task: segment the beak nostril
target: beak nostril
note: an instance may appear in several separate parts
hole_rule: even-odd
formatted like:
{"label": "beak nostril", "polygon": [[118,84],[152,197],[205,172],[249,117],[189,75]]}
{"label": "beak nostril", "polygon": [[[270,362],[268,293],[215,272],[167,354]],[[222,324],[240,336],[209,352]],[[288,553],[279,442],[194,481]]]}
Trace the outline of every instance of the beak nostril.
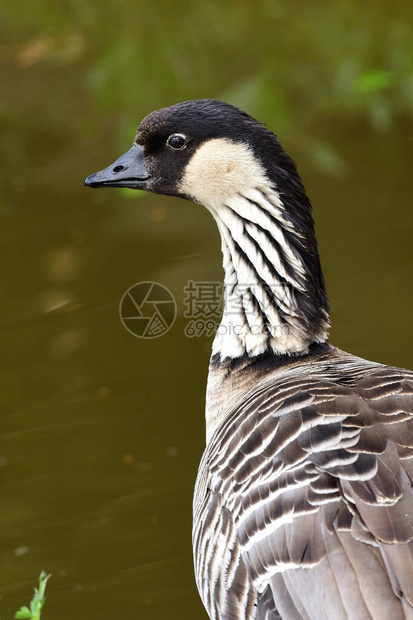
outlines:
{"label": "beak nostril", "polygon": [[115,173],[122,172],[120,171],[124,170],[124,166],[120,165],[119,165],[114,168],[113,167],[113,172]]}

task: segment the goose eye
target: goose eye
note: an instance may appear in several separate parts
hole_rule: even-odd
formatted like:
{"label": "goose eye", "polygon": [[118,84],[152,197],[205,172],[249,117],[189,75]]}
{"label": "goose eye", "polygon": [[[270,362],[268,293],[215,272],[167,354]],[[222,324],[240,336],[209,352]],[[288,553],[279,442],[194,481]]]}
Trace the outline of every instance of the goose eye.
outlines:
{"label": "goose eye", "polygon": [[182,134],[172,134],[172,135],[168,137],[167,142],[168,146],[175,150],[181,150],[185,148],[187,142],[186,138],[187,137]]}

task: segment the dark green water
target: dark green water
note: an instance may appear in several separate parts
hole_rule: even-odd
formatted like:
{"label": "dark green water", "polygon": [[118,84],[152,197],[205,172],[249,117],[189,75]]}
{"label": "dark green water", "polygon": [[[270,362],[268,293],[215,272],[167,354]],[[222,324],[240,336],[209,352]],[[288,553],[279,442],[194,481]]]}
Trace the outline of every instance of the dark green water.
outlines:
{"label": "dark green water", "polygon": [[[2,402],[0,446],[0,618],[10,620],[20,605],[27,604],[41,569],[51,574],[43,620],[138,618],[186,620],[205,617],[193,579],[191,541],[192,489],[204,444],[204,393],[211,338],[185,338],[184,287],[188,281],[217,281],[222,277],[218,232],[208,213],[199,206],[166,197],[125,195],[114,190],[92,191],[82,187],[85,176],[109,164],[130,146],[139,119],[154,108],[191,97],[208,96],[231,100],[268,123],[297,161],[314,206],[317,232],[333,313],[332,342],[356,354],[390,364],[413,367],[411,316],[413,244],[412,205],[412,55],[405,43],[411,39],[405,11],[390,16],[383,3],[375,4],[374,23],[338,4],[335,11],[323,12],[316,2],[302,14],[284,3],[260,2],[187,4],[173,10],[167,2],[146,3],[53,3],[43,0],[30,13],[24,3],[2,8],[0,63],[2,91],[0,107],[1,190],[0,199]],[[118,309],[123,293],[140,281],[157,281],[171,289],[178,303],[178,316],[171,331],[156,340],[135,339],[121,324]]]}

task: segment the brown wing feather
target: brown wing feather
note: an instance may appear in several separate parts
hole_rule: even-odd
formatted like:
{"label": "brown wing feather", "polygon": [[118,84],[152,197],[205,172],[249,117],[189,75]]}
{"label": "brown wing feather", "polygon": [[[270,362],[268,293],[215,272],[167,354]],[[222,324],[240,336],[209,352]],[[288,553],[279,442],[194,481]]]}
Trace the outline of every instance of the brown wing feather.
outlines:
{"label": "brown wing feather", "polygon": [[[413,377],[409,371],[374,365],[349,356],[350,362],[339,367],[325,364],[304,373],[288,371],[258,386],[226,419],[213,438],[206,456],[208,483],[230,514],[239,544],[239,562],[243,562],[257,595],[258,610],[245,618],[291,618],[361,618],[393,619],[413,617]],[[275,611],[269,616],[271,592]],[[213,618],[227,618],[218,612]]]}

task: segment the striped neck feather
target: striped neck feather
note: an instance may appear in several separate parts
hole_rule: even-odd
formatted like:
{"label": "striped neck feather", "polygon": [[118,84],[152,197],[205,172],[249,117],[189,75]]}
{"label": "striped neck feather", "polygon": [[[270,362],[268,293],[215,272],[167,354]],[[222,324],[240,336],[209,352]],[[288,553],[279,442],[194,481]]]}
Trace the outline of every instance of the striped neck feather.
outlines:
{"label": "striped neck feather", "polygon": [[[306,354],[312,343],[326,342],[328,335],[328,305],[313,226],[310,204],[297,174],[293,191],[280,192],[248,146],[225,139],[214,139],[202,146],[189,163],[182,186],[183,191],[194,200],[207,206],[216,221],[221,235],[225,281],[225,302],[223,316],[213,344],[213,356],[218,355],[221,360],[238,358],[247,353],[250,358],[271,350],[276,355]],[[211,160],[213,173],[209,176],[204,172],[211,169]]]}

